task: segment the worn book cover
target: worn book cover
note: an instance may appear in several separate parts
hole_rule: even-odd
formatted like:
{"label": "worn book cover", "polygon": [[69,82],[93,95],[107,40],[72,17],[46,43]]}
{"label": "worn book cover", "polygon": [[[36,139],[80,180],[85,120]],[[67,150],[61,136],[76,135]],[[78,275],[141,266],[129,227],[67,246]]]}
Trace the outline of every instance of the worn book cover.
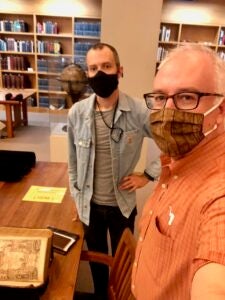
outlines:
{"label": "worn book cover", "polygon": [[29,287],[40,287],[46,282],[48,275],[48,270],[51,257],[52,239],[52,231],[48,229],[16,228],[18,227],[0,227],[0,287]]}

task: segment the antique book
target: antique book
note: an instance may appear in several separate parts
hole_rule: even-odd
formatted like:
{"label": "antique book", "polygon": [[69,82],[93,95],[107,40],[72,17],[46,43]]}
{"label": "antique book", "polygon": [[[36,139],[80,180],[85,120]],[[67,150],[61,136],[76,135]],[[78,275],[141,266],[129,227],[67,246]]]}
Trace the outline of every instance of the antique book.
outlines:
{"label": "antique book", "polygon": [[40,287],[46,283],[48,276],[48,271],[52,253],[52,231],[48,229],[41,229],[10,227],[0,227],[0,287],[27,288],[35,288]]}
{"label": "antique book", "polygon": [[75,233],[70,232],[57,228],[50,226],[48,226],[49,229],[52,230],[53,234],[53,250],[54,250],[59,253],[65,255],[70,249],[77,241],[79,239],[79,235]]}

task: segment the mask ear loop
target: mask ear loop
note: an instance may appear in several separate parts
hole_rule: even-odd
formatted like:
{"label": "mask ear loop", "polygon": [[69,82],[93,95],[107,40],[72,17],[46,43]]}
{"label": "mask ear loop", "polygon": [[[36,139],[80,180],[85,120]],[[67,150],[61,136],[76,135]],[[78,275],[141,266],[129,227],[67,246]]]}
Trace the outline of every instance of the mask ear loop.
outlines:
{"label": "mask ear loop", "polygon": [[[220,106],[220,105],[224,100],[224,98],[222,98],[221,101],[220,101],[211,108],[206,112],[204,113],[204,117],[205,117],[211,113],[213,111]],[[217,123],[213,126],[214,127],[205,133],[204,134],[205,138],[207,136],[215,130],[216,130],[218,126]]]}

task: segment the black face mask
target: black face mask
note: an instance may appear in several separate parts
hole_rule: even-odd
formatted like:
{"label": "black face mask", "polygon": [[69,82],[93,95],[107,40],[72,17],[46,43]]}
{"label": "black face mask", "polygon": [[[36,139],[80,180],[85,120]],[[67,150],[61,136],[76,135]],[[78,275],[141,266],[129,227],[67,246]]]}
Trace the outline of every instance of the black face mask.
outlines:
{"label": "black face mask", "polygon": [[98,71],[96,75],[93,77],[88,77],[88,80],[89,84],[95,93],[99,96],[103,98],[106,98],[110,96],[117,87],[118,85],[118,74],[107,74],[101,71]]}

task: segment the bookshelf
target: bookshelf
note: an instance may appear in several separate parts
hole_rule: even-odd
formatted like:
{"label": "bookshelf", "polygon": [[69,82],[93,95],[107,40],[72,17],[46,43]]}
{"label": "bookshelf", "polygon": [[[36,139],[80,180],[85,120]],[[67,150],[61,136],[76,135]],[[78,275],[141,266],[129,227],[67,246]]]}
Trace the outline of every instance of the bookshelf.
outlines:
{"label": "bookshelf", "polygon": [[217,25],[209,24],[211,25],[188,24],[178,23],[162,22],[160,28],[160,32],[158,45],[157,58],[157,64],[159,64],[162,59],[166,56],[169,50],[180,45],[184,43],[198,43],[203,44],[210,47],[218,53],[221,57],[225,59],[225,25]]}
{"label": "bookshelf", "polygon": [[64,67],[71,63],[77,63],[85,68],[85,55],[90,46],[100,40],[101,32],[101,18],[65,16],[56,16],[36,14],[20,14],[0,13],[0,88],[8,88],[12,89],[23,88],[36,90],[35,100],[32,103],[33,106],[48,108],[52,102],[56,108],[63,107],[66,96],[59,83],[58,79]]}

